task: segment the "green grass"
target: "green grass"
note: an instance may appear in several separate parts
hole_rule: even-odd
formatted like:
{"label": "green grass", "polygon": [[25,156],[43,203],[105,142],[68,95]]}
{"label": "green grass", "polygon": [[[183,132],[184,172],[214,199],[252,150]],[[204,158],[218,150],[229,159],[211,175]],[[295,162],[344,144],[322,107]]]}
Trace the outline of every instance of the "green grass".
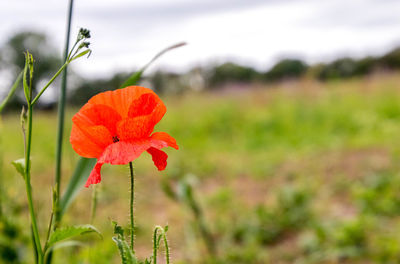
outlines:
{"label": "green grass", "polygon": [[[137,193],[138,255],[150,256],[152,226],[169,224],[170,228],[168,232],[174,263],[294,263],[397,263],[400,259],[400,227],[397,220],[400,215],[400,173],[400,76],[395,74],[323,84],[306,80],[246,91],[192,94],[164,98],[169,111],[155,130],[168,132],[177,139],[180,150],[167,150],[169,157],[167,169],[161,173],[152,165],[150,155],[144,154],[134,163],[137,170]],[[84,249],[62,250],[56,254],[57,263],[80,263],[84,260],[94,263],[118,263],[117,249],[111,239],[111,219],[125,225],[128,223],[128,167],[106,165],[103,169],[103,180],[100,186],[98,214],[94,223],[104,235],[104,239],[86,240],[90,246]],[[12,246],[22,250],[21,258],[27,263],[30,254],[28,221],[23,182],[9,163],[23,156],[23,145],[18,116],[16,112],[3,117],[1,128],[2,173],[5,183],[6,202],[3,206],[6,213],[19,231]],[[47,226],[51,203],[50,199],[54,170],[56,114],[38,112],[34,117],[34,127],[32,157],[32,179],[36,204],[40,212],[39,226],[43,235]],[[166,180],[173,184],[188,179],[193,188],[195,197],[205,212],[205,221],[216,239],[218,250],[218,258],[208,257],[190,211],[183,205],[170,200],[162,191],[161,181]],[[65,216],[65,223],[83,224],[89,222],[91,189],[84,189]],[[78,158],[66,139],[63,172],[65,185]],[[67,130],[71,126],[69,119],[78,109],[68,109]]]}

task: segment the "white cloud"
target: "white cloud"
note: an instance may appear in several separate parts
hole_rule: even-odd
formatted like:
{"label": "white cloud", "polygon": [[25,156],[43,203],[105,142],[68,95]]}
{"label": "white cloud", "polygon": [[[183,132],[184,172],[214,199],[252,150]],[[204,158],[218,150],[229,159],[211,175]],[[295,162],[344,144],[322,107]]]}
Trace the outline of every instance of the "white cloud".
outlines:
{"label": "white cloud", "polygon": [[[287,55],[300,56],[312,62],[324,59],[331,59],[338,55],[351,55],[382,54],[400,42],[400,17],[395,11],[400,9],[400,1],[356,0],[343,0],[325,1],[309,0],[289,1],[239,0],[201,1],[177,0],[173,1],[153,0],[144,2],[126,0],[102,1],[101,0],[75,1],[75,9],[72,28],[75,35],[79,27],[86,27],[92,30],[92,45],[93,53],[89,60],[80,60],[74,67],[87,76],[107,76],[119,70],[129,70],[144,64],[161,48],[182,40],[189,42],[188,46],[169,53],[156,64],[162,67],[170,67],[174,69],[185,69],[190,65],[217,60],[233,59],[265,69],[280,57]],[[61,50],[63,46],[67,1],[45,0],[27,1],[2,1],[0,8],[0,43],[5,41],[11,34],[23,28],[38,29],[52,35],[54,43]]]}

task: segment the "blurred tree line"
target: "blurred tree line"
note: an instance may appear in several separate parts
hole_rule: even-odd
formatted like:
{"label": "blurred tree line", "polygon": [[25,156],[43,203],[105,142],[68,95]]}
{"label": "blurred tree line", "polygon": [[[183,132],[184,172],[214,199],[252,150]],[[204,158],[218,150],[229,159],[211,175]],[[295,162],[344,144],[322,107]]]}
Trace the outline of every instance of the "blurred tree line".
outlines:
{"label": "blurred tree line", "polygon": [[[185,73],[179,74],[159,70],[147,76],[143,81],[145,85],[150,87],[159,93],[182,93],[188,90],[216,90],[233,84],[266,83],[298,79],[305,76],[323,81],[356,77],[367,75],[377,71],[390,71],[400,69],[400,47],[380,57],[367,57],[359,59],[348,58],[340,58],[328,63],[309,65],[305,62],[296,58],[286,58],[279,61],[269,69],[263,72],[250,67],[237,64],[230,62],[202,67],[195,67]],[[24,67],[24,51],[29,50],[36,60],[36,66],[33,86],[35,90],[47,81],[62,64],[60,53],[55,49],[44,34],[32,32],[22,32],[16,34],[0,47],[0,77],[6,76],[12,81]],[[75,105],[83,105],[92,95],[120,86],[130,73],[118,73],[110,78],[98,79],[84,79],[72,71],[72,76],[69,87],[69,103]],[[53,93],[41,104],[41,108],[52,108],[58,96],[57,89],[52,89]],[[19,108],[23,100],[23,95],[21,90],[13,99],[10,108]],[[5,96],[7,87],[0,87],[0,97]]]}

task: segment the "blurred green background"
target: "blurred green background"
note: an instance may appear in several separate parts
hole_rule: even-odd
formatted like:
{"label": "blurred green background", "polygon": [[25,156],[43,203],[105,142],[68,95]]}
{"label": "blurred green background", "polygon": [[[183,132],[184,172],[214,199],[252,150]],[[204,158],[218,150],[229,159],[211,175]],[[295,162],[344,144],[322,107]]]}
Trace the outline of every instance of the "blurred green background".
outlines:
{"label": "blurred green background", "polygon": [[[136,254],[142,259],[152,254],[152,231],[155,225],[167,226],[172,263],[196,263],[200,264],[283,263],[400,263],[400,52],[392,33],[398,30],[399,15],[390,16],[391,7],[380,3],[379,12],[375,12],[376,1],[365,1],[363,12],[354,12],[353,1],[337,0],[335,5],[319,4],[315,1],[299,1],[306,7],[322,8],[312,16],[303,6],[272,3],[264,6],[260,1],[249,1],[248,7],[239,1],[220,1],[209,10],[198,1],[194,7],[180,3],[173,5],[142,5],[143,9],[122,8],[127,2],[119,1],[106,12],[104,1],[95,9],[78,7],[77,18],[86,18],[101,30],[93,32],[93,56],[102,55],[77,62],[69,67],[66,130],[64,141],[62,191],[67,186],[79,157],[72,149],[68,139],[71,127],[71,118],[90,97],[100,92],[117,89],[132,72],[130,61],[134,58],[137,67],[148,50],[171,38],[194,36],[172,28],[175,18],[185,25],[183,17],[201,17],[197,12],[207,14],[201,23],[188,24],[195,37],[192,49],[173,58],[170,63],[184,65],[185,56],[198,55],[197,59],[209,51],[208,62],[187,64],[180,70],[163,67],[153,68],[143,76],[141,85],[151,88],[160,95],[167,107],[167,113],[154,131],[166,131],[177,140],[180,150],[166,149],[169,156],[167,169],[159,173],[146,152],[135,161],[136,181],[135,217],[137,225]],[[129,167],[105,165],[102,170],[102,183],[96,186],[97,198],[96,215],[92,221],[94,187],[83,188],[63,218],[62,225],[93,223],[102,234],[77,237],[85,246],[55,250],[54,263],[121,263],[117,247],[113,241],[112,220],[127,228],[129,220]],[[0,117],[0,263],[24,264],[33,262],[33,251],[30,239],[29,218],[24,181],[11,165],[12,161],[23,157],[24,146],[19,115],[25,98],[20,88]],[[37,92],[61,65],[60,52],[54,45],[60,33],[50,31],[57,25],[60,8],[42,19],[56,22],[43,30],[14,30],[5,37],[0,27],[0,99],[4,98],[12,82],[24,66],[24,51],[29,50],[36,60],[33,88]],[[48,229],[55,166],[57,107],[59,79],[40,100],[34,114],[32,157],[32,185],[42,238]],[[264,24],[259,18],[270,12],[290,18],[287,24],[275,17],[275,23]],[[272,60],[271,49],[281,47],[286,55]],[[269,67],[260,67],[256,58],[268,58]],[[196,25],[213,26],[212,30],[196,31]],[[209,59],[225,49],[225,59]],[[138,18],[149,13],[143,11],[152,11],[147,24]],[[24,12],[30,8],[20,8],[18,3],[7,7]],[[137,20],[120,20],[120,12]],[[2,14],[6,8],[0,8],[0,22],[10,14]],[[316,52],[299,57],[299,51],[308,52],[316,48]],[[244,15],[250,22],[235,18],[234,14]],[[226,59],[235,51],[241,59]],[[139,37],[134,44],[127,40],[133,35]],[[254,63],[242,63],[247,54]],[[142,35],[125,31],[131,27]],[[45,10],[53,10],[53,4],[49,3]],[[234,17],[235,24],[224,27]],[[166,29],[156,31],[165,22]],[[122,30],[111,31],[112,25]],[[258,39],[247,39],[248,34]],[[32,17],[41,13],[32,11]],[[101,72],[87,76],[95,70]],[[269,30],[258,30],[264,26]]]}
{"label": "blurred green background", "polygon": [[[180,95],[162,96],[169,111],[155,130],[166,131],[176,138],[180,146],[180,151],[168,150],[169,157],[167,170],[159,173],[151,162],[150,156],[144,153],[135,163],[137,177],[136,216],[138,227],[137,250],[140,257],[151,254],[151,229],[156,224],[170,224],[169,237],[172,256],[175,263],[395,263],[400,261],[399,215],[400,211],[400,178],[399,169],[400,147],[397,143],[400,136],[400,75],[395,72],[345,80],[339,80],[322,83],[308,78],[286,83],[261,85],[238,91],[187,93]],[[23,145],[18,114],[11,112],[2,117],[1,133],[2,159],[2,208],[7,220],[2,226],[2,257],[13,254],[24,263],[29,263],[30,248],[27,210],[22,179],[10,165],[10,161],[22,157]],[[57,251],[56,256],[57,263],[118,263],[117,249],[110,237],[112,232],[111,219],[123,224],[128,224],[128,167],[105,165],[103,172],[103,180],[99,187],[98,211],[94,223],[103,233],[103,240],[94,236],[87,239],[88,247]],[[32,156],[32,179],[35,201],[39,212],[41,232],[45,232],[51,204],[50,199],[53,180],[55,145],[55,113],[40,111],[35,114]],[[203,213],[202,221],[212,235],[216,247],[217,257],[209,255],[192,212],[185,202],[172,201],[163,191],[166,185],[176,189],[183,184],[192,185],[192,194]],[[92,189],[83,189],[65,217],[64,224],[82,224],[90,221]],[[66,183],[78,157],[65,139],[64,178]],[[78,108],[69,108],[67,120],[76,112]],[[68,131],[72,124],[67,121]]]}

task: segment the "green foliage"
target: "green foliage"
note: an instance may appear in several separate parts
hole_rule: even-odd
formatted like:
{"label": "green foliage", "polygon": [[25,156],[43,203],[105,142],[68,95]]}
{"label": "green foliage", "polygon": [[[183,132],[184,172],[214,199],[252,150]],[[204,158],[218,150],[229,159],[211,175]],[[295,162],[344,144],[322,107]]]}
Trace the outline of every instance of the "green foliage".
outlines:
{"label": "green foliage", "polygon": [[220,85],[227,83],[233,83],[237,82],[242,83],[248,83],[253,82],[260,79],[260,75],[257,71],[250,67],[243,66],[233,63],[225,63],[215,67],[210,70],[209,77],[209,81],[210,89]]}
{"label": "green foliage", "polygon": [[320,72],[317,77],[321,80],[332,79],[338,79],[351,77],[355,76],[356,68],[356,63],[353,59],[349,58],[345,58],[341,59],[338,59],[322,68]]}
{"label": "green foliage", "polygon": [[383,173],[374,174],[367,177],[364,183],[356,186],[355,191],[356,200],[358,203],[361,210],[365,213],[374,215],[395,216],[399,215],[400,211],[400,197],[399,193],[400,185],[400,179],[398,175],[390,172],[381,172]]}
{"label": "green foliage", "polygon": [[100,232],[93,226],[91,225],[81,225],[77,226],[72,226],[62,227],[57,229],[53,232],[50,235],[48,242],[46,246],[46,249],[50,249],[52,247],[57,243],[63,240],[68,239],[73,237],[90,233],[96,233],[100,235],[101,236]]}
{"label": "green foliage", "polygon": [[17,225],[8,220],[4,217],[0,217],[0,262],[7,264],[21,263],[22,259],[22,255],[20,251],[23,246],[19,243],[23,238],[21,232],[21,228]]}
{"label": "green foliage", "polygon": [[19,159],[11,162],[11,163],[15,168],[20,175],[24,178],[25,178],[25,159],[23,158],[21,159]]}
{"label": "green foliage", "polygon": [[76,197],[78,193],[82,188],[88,176],[96,163],[96,159],[80,158],[76,166],[73,174],[69,181],[65,191],[61,198],[60,205],[60,214],[63,215],[69,206]]}
{"label": "green foliage", "polygon": [[[114,233],[118,236],[115,236],[112,238],[113,240],[117,245],[121,258],[122,264],[134,264],[138,263],[138,262],[132,250],[131,250],[122,233],[116,232],[118,233]],[[116,230],[116,228],[113,229]]]}
{"label": "green foliage", "polygon": [[300,60],[296,59],[283,59],[274,65],[265,75],[266,80],[270,81],[274,81],[286,79],[293,79],[301,77],[306,71],[307,71],[308,67],[306,63]]}
{"label": "green foliage", "polygon": [[368,221],[362,218],[352,220],[323,224],[315,223],[313,226],[313,233],[303,238],[302,242],[302,246],[308,259],[315,261],[343,261],[347,259],[358,259],[362,257],[369,256],[368,251],[368,240],[367,235],[369,227]]}
{"label": "green foliage", "polygon": [[309,191],[291,187],[286,187],[279,191],[277,195],[277,202],[273,207],[264,205],[260,205],[256,207],[250,216],[248,215],[239,222],[233,230],[233,239],[238,243],[248,243],[255,240],[262,245],[273,245],[283,240],[297,232],[307,227],[312,219],[312,214],[309,202],[310,200],[310,193]]}
{"label": "green foliage", "polygon": [[379,62],[384,68],[389,69],[399,69],[400,67],[400,49],[399,47],[394,49],[380,58],[379,61]]}

